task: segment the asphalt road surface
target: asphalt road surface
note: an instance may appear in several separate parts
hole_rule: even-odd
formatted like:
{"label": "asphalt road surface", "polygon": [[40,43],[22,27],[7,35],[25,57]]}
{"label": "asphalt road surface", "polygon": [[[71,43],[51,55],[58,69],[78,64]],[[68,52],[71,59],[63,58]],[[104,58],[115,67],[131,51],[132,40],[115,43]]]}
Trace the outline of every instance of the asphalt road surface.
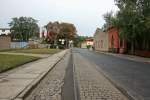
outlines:
{"label": "asphalt road surface", "polygon": [[72,49],[76,52],[80,53],[81,57],[82,56],[90,62],[96,64],[103,72],[107,74],[109,78],[117,83],[133,97],[137,100],[150,100],[150,64],[146,63],[139,62],[133,61],[127,59],[123,59],[118,57],[113,56],[100,53],[98,53],[91,51],[83,49]]}

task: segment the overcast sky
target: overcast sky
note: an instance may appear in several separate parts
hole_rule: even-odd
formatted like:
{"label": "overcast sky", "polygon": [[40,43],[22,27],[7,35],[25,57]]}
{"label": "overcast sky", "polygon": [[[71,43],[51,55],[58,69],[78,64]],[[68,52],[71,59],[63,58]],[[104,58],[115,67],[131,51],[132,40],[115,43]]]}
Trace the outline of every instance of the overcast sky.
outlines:
{"label": "overcast sky", "polygon": [[114,0],[1,0],[0,3],[0,27],[8,27],[8,23],[10,22],[12,17],[26,16],[28,17],[30,16],[40,21],[38,23],[40,27],[47,24],[50,21],[56,21],[73,23],[76,27],[79,35],[83,35],[92,36],[95,31],[97,27],[101,27],[104,23],[103,16],[106,12],[112,11],[111,10],[115,12],[117,9],[117,8],[114,3]]}

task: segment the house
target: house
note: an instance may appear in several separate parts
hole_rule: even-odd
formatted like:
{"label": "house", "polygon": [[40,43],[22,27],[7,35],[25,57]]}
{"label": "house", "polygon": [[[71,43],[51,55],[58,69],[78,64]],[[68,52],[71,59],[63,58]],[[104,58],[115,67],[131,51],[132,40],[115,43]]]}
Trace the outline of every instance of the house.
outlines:
{"label": "house", "polygon": [[107,32],[103,32],[100,28],[97,28],[94,35],[94,46],[95,50],[104,51],[108,51],[109,50],[108,47],[108,33]]}
{"label": "house", "polygon": [[108,40],[109,44],[109,51],[111,52],[120,53],[124,53],[126,49],[126,43],[125,39],[122,39],[122,41],[119,37],[119,32],[117,28],[111,27],[110,28],[109,27],[107,31],[108,33],[108,38],[109,42]]}
{"label": "house", "polygon": [[7,35],[11,33],[11,32],[10,28],[0,28],[0,35]]}
{"label": "house", "polygon": [[103,51],[107,51],[117,53],[125,53],[126,51],[126,43],[125,39],[122,39],[122,41],[119,37],[119,32],[117,28],[111,27],[107,29],[106,32],[103,31],[99,28],[96,29],[94,36],[94,46],[95,50]]}
{"label": "house", "polygon": [[91,46],[92,47],[94,43],[93,40],[93,38],[87,38],[86,40],[85,38],[86,44],[87,46]]}
{"label": "house", "polygon": [[94,42],[93,43],[93,38],[86,38],[88,39],[84,39],[86,40],[81,43],[81,48],[92,49]]}
{"label": "house", "polygon": [[81,44],[81,48],[86,49],[87,49],[87,45],[86,41],[83,41]]}
{"label": "house", "polygon": [[10,28],[0,28],[0,49],[10,49],[11,47],[11,37],[9,35],[11,32]]}

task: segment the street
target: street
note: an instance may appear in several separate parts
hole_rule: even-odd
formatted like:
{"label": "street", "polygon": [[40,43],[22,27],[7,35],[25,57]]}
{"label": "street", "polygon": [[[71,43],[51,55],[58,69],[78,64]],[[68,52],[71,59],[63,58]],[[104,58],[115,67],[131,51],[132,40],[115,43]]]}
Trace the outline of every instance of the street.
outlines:
{"label": "street", "polygon": [[1,0],[1,4],[0,9],[1,13],[0,20],[0,100],[150,100],[150,0]]}
{"label": "street", "polygon": [[[134,56],[122,55],[93,51],[86,49],[74,48],[70,50],[65,50],[55,55],[47,57],[37,61],[30,63],[24,65],[6,72],[0,74],[0,99],[15,99],[22,98],[26,100],[84,100],[134,100],[150,100],[150,88],[149,84],[150,84],[149,78],[150,74],[150,64],[148,58],[141,58]],[[10,87],[13,92],[10,91]]]}
{"label": "street", "polygon": [[[149,92],[150,86],[149,87],[150,81],[149,82],[150,69],[149,71],[150,64],[148,63],[142,62],[144,63],[131,60],[113,56],[102,53],[98,53],[94,51],[90,51],[86,49],[81,49],[73,48],[72,51],[72,55],[71,57],[71,52],[64,57],[64,60],[57,64],[53,70],[49,72],[49,73],[42,81],[46,80],[47,79],[46,89],[44,84],[40,84],[44,82],[41,82],[26,99],[27,100],[33,100],[33,97],[39,97],[35,100],[49,100],[47,99],[56,100],[134,100],[149,100],[150,98],[150,90]],[[53,94],[50,92],[45,93],[40,91],[47,91],[55,89],[57,90],[57,87],[59,92],[57,92]],[[38,96],[41,92],[44,97],[43,98],[43,99]],[[52,81],[59,80],[60,83],[58,84],[54,82]],[[35,91],[39,91],[40,92],[33,92]],[[47,85],[49,84],[54,84],[52,85]],[[50,77],[54,77],[55,78],[50,78]],[[56,70],[59,69],[61,70]],[[53,79],[56,78],[55,80]]]}
{"label": "street", "polygon": [[97,66],[89,61],[80,54],[78,50],[73,50],[75,70],[75,73],[78,85],[80,96],[81,100],[129,100],[126,96],[117,89],[107,78],[105,78],[103,74],[97,70]]}
{"label": "street", "polygon": [[107,74],[110,79],[115,81],[118,84],[124,89],[137,100],[150,100],[150,82],[149,78],[150,74],[150,64],[146,63],[139,62],[133,61],[127,59],[123,59],[116,57],[108,55],[103,54],[81,49],[75,49],[74,51],[78,52],[79,54],[90,62],[96,64],[103,72]]}
{"label": "street", "polygon": [[86,49],[81,49],[73,48],[71,52],[70,50],[64,57],[45,77],[29,94],[25,99],[28,100],[50,100],[48,99],[55,100],[149,100],[150,98],[150,90],[149,92],[150,86],[150,82],[149,78],[150,74],[150,64],[148,63],[143,62],[139,62],[123,58],[113,56],[102,53],[98,53],[94,51],[90,51]]}

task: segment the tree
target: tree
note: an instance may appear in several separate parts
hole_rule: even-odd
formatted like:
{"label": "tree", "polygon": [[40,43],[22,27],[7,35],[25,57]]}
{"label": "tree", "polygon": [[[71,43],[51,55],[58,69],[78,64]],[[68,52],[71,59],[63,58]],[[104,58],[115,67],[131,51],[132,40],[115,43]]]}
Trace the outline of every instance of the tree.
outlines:
{"label": "tree", "polygon": [[79,36],[77,35],[74,39],[74,46],[77,47],[81,47],[81,43],[84,42],[87,38],[91,38],[90,37],[84,36]]}
{"label": "tree", "polygon": [[36,20],[31,17],[18,17],[20,18],[14,17],[16,18],[12,18],[12,20],[9,24],[10,27],[12,31],[11,36],[12,40],[23,41],[28,41],[30,37],[31,38],[39,37],[39,28],[37,22],[37,20]]}
{"label": "tree", "polygon": [[60,38],[73,39],[75,37],[76,33],[76,29],[74,25],[70,23],[61,23],[60,26],[60,31],[59,36]]}
{"label": "tree", "polygon": [[131,43],[131,51],[134,52],[136,38],[137,36],[138,21],[139,23],[138,19],[139,20],[136,8],[136,0],[125,0],[127,1],[121,0],[116,0],[118,7],[121,10],[118,13],[118,17],[120,29],[120,34],[123,34],[124,35],[126,40],[127,40],[127,42]]}
{"label": "tree", "polygon": [[141,30],[142,32],[141,33],[143,34],[140,34],[142,38],[142,49],[146,50],[150,50],[150,43],[149,45],[150,41],[150,0],[138,0],[137,4],[138,12],[140,16],[141,20],[140,19],[141,24],[140,22],[141,26]]}
{"label": "tree", "polygon": [[126,38],[127,44],[129,48],[129,50],[130,48],[133,54],[135,49],[142,50],[150,50],[150,0],[115,0],[116,5],[118,6],[119,10],[114,16],[112,12],[107,13],[104,15],[104,19],[106,23],[103,25],[103,29],[105,30],[111,27],[115,27],[118,28],[119,32],[120,39]]}
{"label": "tree", "polygon": [[48,35],[47,39],[48,38],[50,43],[54,43],[56,46],[57,42],[57,39],[58,35],[60,32],[60,25],[58,21],[57,21],[53,23],[51,22],[50,22],[45,26],[47,30]]}
{"label": "tree", "polygon": [[76,29],[74,25],[70,23],[66,23],[62,22],[64,23],[60,23],[56,21],[57,22],[49,22],[46,26],[46,30],[47,28],[48,35],[50,35],[50,37],[47,37],[50,39],[51,43],[57,44],[59,38],[60,39],[66,39],[66,41],[69,40],[73,39],[75,37],[76,33]]}
{"label": "tree", "polygon": [[112,10],[111,12],[107,12],[107,13],[103,15],[105,22],[105,23],[102,28],[104,31],[108,29],[109,28],[114,27],[118,28],[119,27],[118,20],[116,15],[113,15],[113,14]]}
{"label": "tree", "polygon": [[132,52],[136,49],[150,50],[150,30],[150,25],[149,27],[150,19],[149,21],[150,15],[150,0],[115,0],[117,7],[118,5],[119,11],[117,15],[117,18],[119,23],[119,27],[120,33],[123,33],[127,40],[130,45],[131,43],[131,48]]}

